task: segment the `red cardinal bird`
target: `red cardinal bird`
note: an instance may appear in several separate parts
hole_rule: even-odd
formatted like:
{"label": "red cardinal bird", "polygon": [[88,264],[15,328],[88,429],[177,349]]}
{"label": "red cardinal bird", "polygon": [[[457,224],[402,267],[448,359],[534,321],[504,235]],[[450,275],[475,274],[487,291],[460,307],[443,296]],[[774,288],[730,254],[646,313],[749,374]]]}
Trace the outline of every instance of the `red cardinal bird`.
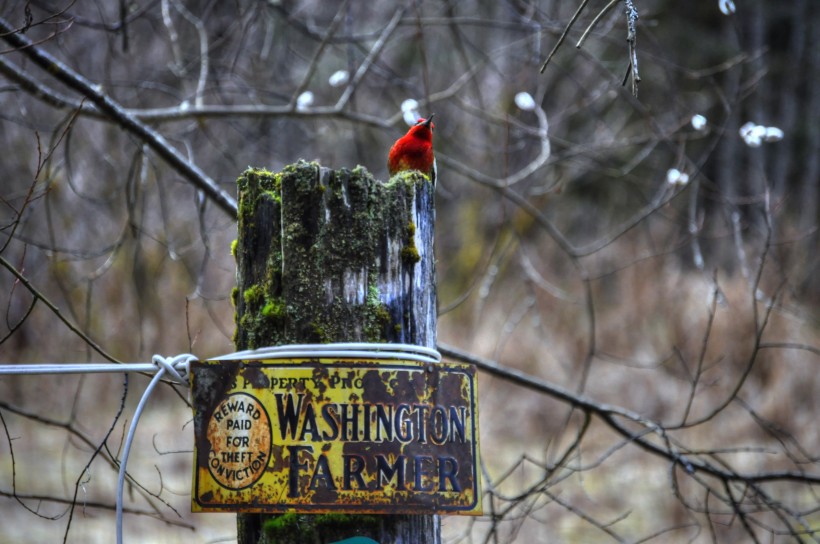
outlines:
{"label": "red cardinal bird", "polygon": [[411,127],[405,135],[397,140],[390,149],[388,160],[388,168],[391,177],[400,171],[411,170],[416,170],[428,175],[433,184],[436,180],[436,166],[432,144],[434,124],[431,122],[435,114],[431,114],[427,119],[420,118],[415,125]]}

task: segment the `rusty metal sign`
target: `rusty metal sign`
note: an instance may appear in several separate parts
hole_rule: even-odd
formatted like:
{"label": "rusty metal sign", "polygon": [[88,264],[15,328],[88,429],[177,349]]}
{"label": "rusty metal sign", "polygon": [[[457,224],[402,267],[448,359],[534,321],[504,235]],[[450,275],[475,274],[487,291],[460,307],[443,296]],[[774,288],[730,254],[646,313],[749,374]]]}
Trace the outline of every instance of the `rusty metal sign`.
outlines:
{"label": "rusty metal sign", "polygon": [[471,365],[394,360],[305,358],[266,360],[226,360],[195,362],[191,366],[195,432],[195,454],[192,511],[416,513],[480,514],[478,423],[475,370]]}

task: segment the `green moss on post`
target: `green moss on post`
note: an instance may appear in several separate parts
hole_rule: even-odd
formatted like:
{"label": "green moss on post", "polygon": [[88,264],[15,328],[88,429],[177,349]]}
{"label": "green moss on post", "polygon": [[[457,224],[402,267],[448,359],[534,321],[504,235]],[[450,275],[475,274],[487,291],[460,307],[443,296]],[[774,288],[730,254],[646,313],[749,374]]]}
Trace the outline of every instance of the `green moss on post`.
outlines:
{"label": "green moss on post", "polygon": [[[238,240],[232,249],[237,262],[237,289],[232,297],[236,308],[236,348],[240,350],[291,343],[368,342],[399,342],[435,347],[436,301],[433,238],[434,209],[433,186],[425,176],[411,172],[400,173],[387,183],[378,182],[362,167],[333,171],[302,161],[275,173],[260,169],[248,169],[238,179],[239,201]],[[329,543],[353,536],[366,536],[382,543],[403,542],[439,543],[439,525],[436,517],[420,515],[373,516],[337,514],[298,514],[274,515],[238,514],[238,540],[240,544],[285,543]]]}
{"label": "green moss on post", "polygon": [[285,514],[277,516],[272,516],[265,520],[263,527],[263,536],[270,543],[287,542],[301,542],[305,543],[322,542],[322,533],[333,533],[349,535],[351,526],[355,525],[362,534],[372,534],[379,531],[381,526],[381,521],[378,516],[366,515],[328,514],[307,515],[301,514]]}

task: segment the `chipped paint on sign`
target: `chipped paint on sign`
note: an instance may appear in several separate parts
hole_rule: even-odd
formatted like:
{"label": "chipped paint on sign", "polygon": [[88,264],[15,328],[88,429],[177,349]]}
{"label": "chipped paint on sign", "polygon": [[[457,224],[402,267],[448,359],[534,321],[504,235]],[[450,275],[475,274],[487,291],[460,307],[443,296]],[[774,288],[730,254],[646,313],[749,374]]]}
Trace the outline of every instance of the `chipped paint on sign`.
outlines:
{"label": "chipped paint on sign", "polygon": [[195,434],[196,441],[192,505],[194,511],[417,513],[481,514],[478,472],[478,428],[475,368],[465,364],[385,360],[279,359],[275,360],[204,361],[192,364]]}

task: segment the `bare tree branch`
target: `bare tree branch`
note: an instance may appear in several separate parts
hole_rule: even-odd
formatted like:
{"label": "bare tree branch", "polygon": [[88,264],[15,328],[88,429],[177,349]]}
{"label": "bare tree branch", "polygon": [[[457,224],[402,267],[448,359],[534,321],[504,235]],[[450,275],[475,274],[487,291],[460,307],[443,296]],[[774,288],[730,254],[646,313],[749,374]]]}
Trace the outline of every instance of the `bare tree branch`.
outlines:
{"label": "bare tree branch", "polygon": [[139,138],[194,185],[201,190],[225,212],[232,216],[237,215],[236,201],[194,164],[184,157],[166,141],[164,137],[132,116],[108,95],[103,92],[99,86],[95,85],[43,50],[21,34],[4,19],[0,18],[0,31],[3,39],[61,82],[84,96],[108,116],[126,130]]}

